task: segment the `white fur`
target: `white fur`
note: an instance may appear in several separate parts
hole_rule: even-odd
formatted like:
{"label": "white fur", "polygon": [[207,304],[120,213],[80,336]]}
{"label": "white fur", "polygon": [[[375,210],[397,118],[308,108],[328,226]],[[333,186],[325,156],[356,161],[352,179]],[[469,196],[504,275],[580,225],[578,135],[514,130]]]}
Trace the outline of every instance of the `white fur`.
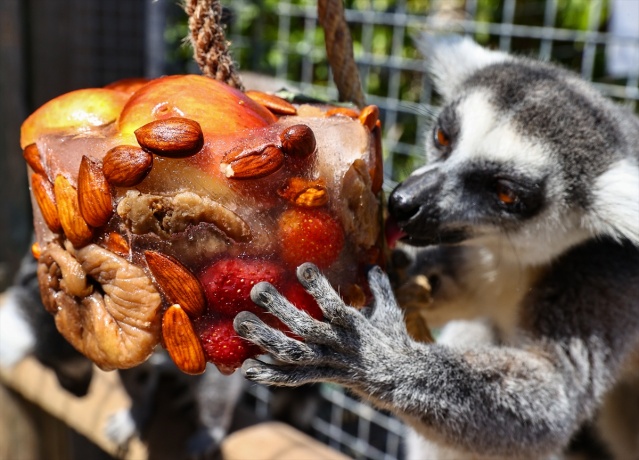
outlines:
{"label": "white fur", "polygon": [[437,164],[428,164],[426,165],[421,167],[417,169],[413,172],[412,171],[411,176],[418,176],[426,173],[434,169],[436,169],[440,166]]}
{"label": "white fur", "polygon": [[432,77],[439,92],[447,99],[451,99],[455,94],[456,89],[474,72],[482,67],[511,59],[507,54],[501,52],[488,50],[480,46],[468,37],[453,36],[449,37],[438,37],[422,34],[417,41],[417,45],[422,54],[426,57]]}
{"label": "white fur", "polygon": [[6,291],[3,302],[0,303],[0,366],[5,367],[10,367],[16,364],[25,357],[32,352],[35,345],[35,338],[31,329],[21,310],[13,288],[11,288]]}
{"label": "white fur", "polygon": [[589,231],[579,226],[579,216],[560,215],[561,210],[549,210],[536,218],[518,232],[511,232],[506,235],[494,232],[475,239],[468,243],[486,246],[504,261],[508,261],[512,263],[517,263],[523,266],[538,266],[547,264],[570,248],[587,240],[592,235]]}
{"label": "white fur", "polygon": [[129,409],[120,409],[108,417],[104,429],[105,436],[113,443],[124,448],[137,432],[136,423]]}
{"label": "white fur", "polygon": [[493,345],[496,341],[495,333],[491,322],[487,320],[479,319],[477,320],[454,320],[447,323],[441,330],[437,338],[437,343],[448,345],[448,346],[461,349],[472,349],[483,346],[489,345]]}
{"label": "white fur", "polygon": [[549,150],[539,143],[523,137],[511,124],[507,114],[499,113],[490,102],[491,94],[486,90],[475,90],[461,101],[457,109],[461,124],[461,136],[453,154],[449,160],[451,167],[455,168],[460,164],[471,159],[493,160],[497,162],[507,161],[518,165],[522,171],[536,171],[548,165],[551,160]]}
{"label": "white fur", "polygon": [[628,159],[622,159],[597,179],[594,188],[594,205],[590,214],[585,218],[584,225],[596,235],[609,235],[619,238],[627,238],[636,245],[639,245],[639,166],[634,162]]}

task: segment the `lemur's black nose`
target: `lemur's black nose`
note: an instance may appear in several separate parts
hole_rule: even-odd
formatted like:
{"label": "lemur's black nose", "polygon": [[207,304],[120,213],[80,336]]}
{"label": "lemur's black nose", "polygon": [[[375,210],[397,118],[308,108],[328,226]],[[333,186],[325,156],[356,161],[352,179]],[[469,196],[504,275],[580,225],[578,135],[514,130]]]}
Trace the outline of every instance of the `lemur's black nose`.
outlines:
{"label": "lemur's black nose", "polygon": [[399,184],[392,192],[389,197],[388,204],[388,210],[390,215],[398,222],[406,222],[418,213],[420,207],[420,203],[416,201],[414,196],[406,192],[411,192]]}
{"label": "lemur's black nose", "polygon": [[414,217],[424,208],[429,208],[433,206],[442,185],[444,176],[437,166],[431,166],[416,171],[403,182],[398,185],[389,196],[388,207],[390,215],[399,223],[407,223],[410,219]]}

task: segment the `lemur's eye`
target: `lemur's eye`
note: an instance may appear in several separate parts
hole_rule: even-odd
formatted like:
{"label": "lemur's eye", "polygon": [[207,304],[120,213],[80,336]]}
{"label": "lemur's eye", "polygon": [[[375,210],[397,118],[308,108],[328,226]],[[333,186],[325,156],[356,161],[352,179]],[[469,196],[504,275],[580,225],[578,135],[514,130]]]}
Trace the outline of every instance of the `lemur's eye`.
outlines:
{"label": "lemur's eye", "polygon": [[450,140],[449,136],[445,133],[441,127],[437,127],[434,132],[434,141],[435,145],[439,148],[446,148],[450,146]]}
{"label": "lemur's eye", "polygon": [[511,205],[515,204],[519,202],[519,197],[510,185],[509,181],[503,180],[498,180],[495,185],[495,189],[497,196],[500,202],[506,205]]}

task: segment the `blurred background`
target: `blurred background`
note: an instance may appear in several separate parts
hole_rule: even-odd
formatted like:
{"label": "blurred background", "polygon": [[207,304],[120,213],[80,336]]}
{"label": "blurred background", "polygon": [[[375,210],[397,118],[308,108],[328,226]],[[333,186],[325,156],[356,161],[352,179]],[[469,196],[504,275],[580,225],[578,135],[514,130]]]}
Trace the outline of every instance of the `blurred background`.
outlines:
{"label": "blurred background", "polygon": [[[426,77],[423,61],[413,46],[413,37],[421,30],[457,32],[471,36],[488,47],[556,61],[594,82],[603,93],[639,112],[639,0],[345,0],[346,15],[353,36],[355,56],[368,102],[380,106],[384,133],[386,188],[390,188],[424,160],[421,147],[432,112],[438,101]],[[176,0],[0,0],[0,292],[10,283],[17,265],[30,244],[31,214],[25,166],[19,146],[19,127],[28,114],[51,98],[74,89],[101,86],[121,78],[199,72],[184,41],[188,31],[185,14]],[[315,0],[225,0],[225,17],[232,53],[243,73],[271,76],[272,89],[288,88],[319,98],[335,100],[337,96],[325,58],[323,31],[318,26]],[[324,403],[308,420],[308,429],[314,436],[356,458],[386,459],[401,458],[402,424],[351,399],[337,388],[327,386],[320,388]],[[254,410],[264,415],[272,410],[273,394],[266,388],[252,387],[247,397]]]}

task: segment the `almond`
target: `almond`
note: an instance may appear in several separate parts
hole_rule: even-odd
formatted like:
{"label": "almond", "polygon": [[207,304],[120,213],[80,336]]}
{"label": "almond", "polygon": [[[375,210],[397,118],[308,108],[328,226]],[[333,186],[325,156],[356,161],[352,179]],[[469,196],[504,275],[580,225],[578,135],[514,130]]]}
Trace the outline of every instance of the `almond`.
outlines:
{"label": "almond", "polygon": [[412,338],[416,341],[426,343],[433,343],[435,342],[427,322],[419,308],[406,308],[404,311],[404,315],[407,331]]}
{"label": "almond", "polygon": [[59,233],[62,229],[57,209],[55,195],[53,186],[46,176],[35,173],[31,177],[31,183],[33,195],[45,222],[50,230],[55,233]]}
{"label": "almond", "polygon": [[366,295],[364,291],[360,285],[356,284],[352,284],[347,286],[341,293],[342,296],[345,302],[350,306],[358,308],[362,308],[366,306],[367,302]]}
{"label": "almond", "polygon": [[112,232],[107,235],[104,245],[105,248],[112,252],[125,258],[129,256],[130,252],[130,247],[128,243],[123,236],[116,232]]}
{"label": "almond", "polygon": [[371,131],[374,129],[379,118],[379,108],[373,104],[368,106],[364,107],[360,113],[358,118],[361,124],[367,127]]}
{"label": "almond", "polygon": [[203,312],[206,305],[206,298],[202,287],[197,278],[183,265],[175,259],[167,255],[158,252],[150,251],[145,251],[145,257],[148,265],[157,282],[162,289],[169,302],[180,304],[190,317],[195,318],[200,316]]}
{"label": "almond", "polygon": [[34,242],[31,247],[31,252],[34,259],[39,260],[39,259],[41,255],[41,248],[38,242]]}
{"label": "almond", "polygon": [[282,150],[272,145],[268,145],[262,149],[250,150],[244,150],[239,152],[233,151],[228,153],[224,156],[220,165],[220,169],[226,177],[236,179],[255,179],[267,176],[279,170],[284,161],[284,156]]}
{"label": "almond", "polygon": [[147,176],[151,169],[153,164],[153,155],[136,146],[124,145],[120,145],[109,150],[106,154],[103,160],[103,171],[107,181],[112,185],[119,187],[131,187],[137,185]]}
{"label": "almond", "polygon": [[189,374],[200,374],[204,372],[206,367],[206,361],[203,349],[186,312],[181,307],[178,303],[169,307],[164,314],[162,321],[162,336],[164,345],[168,353],[178,368],[183,372]]}
{"label": "almond", "polygon": [[176,117],[153,121],[137,129],[134,133],[139,144],[146,151],[161,156],[173,158],[181,158],[194,155],[202,149],[204,142],[202,130],[198,122],[187,118]]}
{"label": "almond", "polygon": [[279,136],[282,151],[287,155],[300,158],[305,158],[315,152],[316,146],[316,141],[315,136],[310,127],[302,124],[298,124],[289,127],[282,131]]}
{"label": "almond", "polygon": [[336,116],[343,116],[348,117],[353,119],[357,119],[359,115],[359,112],[353,109],[345,107],[335,107],[326,111],[325,114],[327,117]]}
{"label": "almond", "polygon": [[328,201],[328,192],[322,180],[310,180],[298,177],[293,177],[288,179],[284,187],[277,192],[280,196],[298,206],[310,208],[324,206]]}
{"label": "almond", "polygon": [[96,227],[100,227],[106,224],[113,213],[113,206],[110,187],[103,173],[101,165],[96,161],[84,155],[82,158],[78,175],[78,201],[80,212],[85,221],[91,226]]}
{"label": "almond", "polygon": [[58,214],[61,226],[68,240],[77,248],[87,245],[93,239],[93,231],[81,215],[79,207],[77,191],[63,175],[58,175],[55,180],[54,185],[55,200],[57,204]]}
{"label": "almond", "polygon": [[42,175],[46,175],[44,167],[42,163],[41,156],[36,144],[32,143],[25,147],[23,152],[23,156],[27,163],[31,168],[34,172]]}
{"label": "almond", "polygon": [[253,90],[249,90],[244,93],[247,96],[255,102],[265,107],[275,114],[286,115],[297,115],[297,110],[294,105],[283,99],[277,96],[262,92]]}

